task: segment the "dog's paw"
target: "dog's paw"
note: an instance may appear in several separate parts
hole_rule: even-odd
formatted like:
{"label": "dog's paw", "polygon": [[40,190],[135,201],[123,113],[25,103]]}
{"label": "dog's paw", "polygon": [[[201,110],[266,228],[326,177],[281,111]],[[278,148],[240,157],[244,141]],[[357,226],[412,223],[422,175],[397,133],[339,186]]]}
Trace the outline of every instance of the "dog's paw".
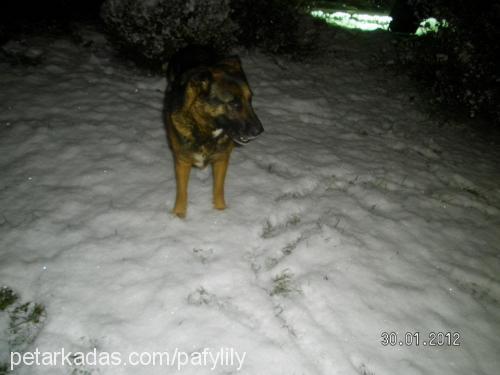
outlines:
{"label": "dog's paw", "polygon": [[176,216],[181,219],[184,219],[186,216],[186,212],[185,208],[184,210],[178,208],[174,208],[172,211],[172,213]]}
{"label": "dog's paw", "polygon": [[214,200],[214,208],[218,210],[223,210],[227,208],[226,204],[224,200]]}

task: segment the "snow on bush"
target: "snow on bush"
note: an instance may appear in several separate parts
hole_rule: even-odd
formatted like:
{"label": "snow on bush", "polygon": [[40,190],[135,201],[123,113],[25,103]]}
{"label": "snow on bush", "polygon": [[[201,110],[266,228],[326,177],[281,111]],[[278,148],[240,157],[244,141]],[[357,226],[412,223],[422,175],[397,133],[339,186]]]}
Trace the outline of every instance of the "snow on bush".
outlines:
{"label": "snow on bush", "polygon": [[108,28],[122,49],[137,53],[150,60],[163,62],[170,57],[175,51],[189,44],[213,45],[217,50],[225,50],[234,44],[236,27],[229,17],[230,11],[230,0],[171,0],[167,1],[157,0],[106,0],[101,10],[101,15]]}

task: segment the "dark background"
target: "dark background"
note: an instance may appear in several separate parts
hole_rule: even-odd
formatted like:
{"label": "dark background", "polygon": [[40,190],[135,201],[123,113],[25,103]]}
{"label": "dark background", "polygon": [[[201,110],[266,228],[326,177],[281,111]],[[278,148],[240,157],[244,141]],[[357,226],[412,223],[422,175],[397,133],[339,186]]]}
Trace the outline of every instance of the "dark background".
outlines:
{"label": "dark background", "polygon": [[58,22],[63,23],[76,20],[97,20],[100,7],[104,0],[7,0],[0,0],[0,18],[1,26],[8,29],[19,30],[31,26],[26,23],[51,22]]}

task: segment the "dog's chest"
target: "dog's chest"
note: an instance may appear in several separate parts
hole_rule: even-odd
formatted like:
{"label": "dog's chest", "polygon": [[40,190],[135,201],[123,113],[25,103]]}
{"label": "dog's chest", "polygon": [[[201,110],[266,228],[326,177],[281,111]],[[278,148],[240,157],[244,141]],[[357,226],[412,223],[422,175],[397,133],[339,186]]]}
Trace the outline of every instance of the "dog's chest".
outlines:
{"label": "dog's chest", "polygon": [[230,141],[228,136],[217,130],[209,140],[205,140],[196,144],[192,149],[191,154],[192,161],[195,166],[199,168],[203,168],[207,166],[207,164],[211,162],[215,154],[219,154],[227,150],[228,144]]}
{"label": "dog's chest", "polygon": [[192,158],[193,156],[193,163],[196,167],[201,168],[205,168],[208,163],[208,154],[203,152],[195,152],[197,153],[193,153]]}

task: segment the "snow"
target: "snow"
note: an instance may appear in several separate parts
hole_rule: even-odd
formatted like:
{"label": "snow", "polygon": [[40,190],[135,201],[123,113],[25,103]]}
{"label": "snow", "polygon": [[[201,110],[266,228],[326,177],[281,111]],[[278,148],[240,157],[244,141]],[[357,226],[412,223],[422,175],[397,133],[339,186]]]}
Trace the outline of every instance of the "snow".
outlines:
{"label": "snow", "polygon": [[[174,201],[175,183],[171,154],[167,146],[161,114],[166,79],[143,73],[115,59],[102,36],[87,30],[83,38],[94,42],[83,48],[64,38],[33,38],[15,44],[15,51],[43,58],[34,66],[0,64],[0,208],[0,282],[16,291],[24,303],[31,301],[45,305],[46,317],[34,342],[25,344],[24,352],[90,351],[125,353],[180,350],[188,353],[229,348],[246,355],[239,372],[235,364],[214,368],[185,365],[179,374],[396,374],[498,374],[500,337],[500,257],[500,183],[498,143],[459,124],[439,127],[408,80],[375,66],[367,56],[385,42],[381,35],[338,34],[327,59],[312,63],[285,63],[258,53],[241,53],[243,64],[254,93],[254,107],[266,130],[257,140],[234,151],[226,184],[227,210],[220,212],[211,208],[211,170],[193,170],[190,182],[188,216],[182,221],[170,213]],[[150,366],[25,366],[17,366],[15,374],[157,374],[177,370]],[[459,332],[461,346],[382,346],[382,332],[419,333],[423,342],[431,332]],[[9,360],[8,310],[0,313],[2,362]]]}

